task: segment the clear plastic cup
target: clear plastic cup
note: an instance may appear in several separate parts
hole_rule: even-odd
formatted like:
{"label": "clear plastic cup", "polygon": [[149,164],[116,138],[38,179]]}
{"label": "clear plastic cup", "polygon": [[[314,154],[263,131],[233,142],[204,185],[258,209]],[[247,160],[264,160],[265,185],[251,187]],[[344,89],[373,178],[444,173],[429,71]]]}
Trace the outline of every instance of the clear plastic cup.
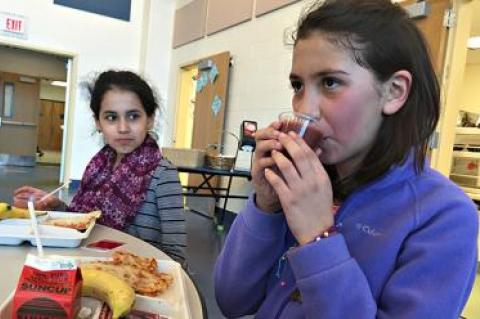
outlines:
{"label": "clear plastic cup", "polygon": [[287,133],[291,131],[296,133],[303,138],[310,148],[315,149],[319,143],[323,136],[320,130],[319,125],[320,117],[312,115],[305,113],[289,111],[280,113],[278,118],[281,123],[280,131]]}

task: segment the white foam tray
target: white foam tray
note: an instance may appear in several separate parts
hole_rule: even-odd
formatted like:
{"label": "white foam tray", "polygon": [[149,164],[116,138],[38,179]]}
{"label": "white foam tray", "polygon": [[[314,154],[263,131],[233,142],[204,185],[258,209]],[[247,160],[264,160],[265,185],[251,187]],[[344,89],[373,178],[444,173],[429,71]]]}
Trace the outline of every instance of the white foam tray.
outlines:
{"label": "white foam tray", "polygon": [[[134,309],[141,310],[166,316],[173,319],[187,319],[191,318],[190,314],[190,310],[188,306],[184,278],[182,274],[182,270],[180,264],[172,260],[165,260],[157,259],[158,271],[161,272],[167,273],[173,276],[173,281],[171,286],[164,292],[158,296],[153,297],[137,295]],[[109,258],[93,257],[72,257],[77,259],[81,262],[89,262],[97,260],[109,260]]]}
{"label": "white foam tray", "polygon": [[[157,260],[159,271],[168,273],[172,275],[174,279],[171,287],[170,287],[163,293],[156,297],[152,297],[136,295],[136,299],[134,309],[148,312],[158,314],[171,319],[190,319],[191,317],[187,301],[185,285],[180,264],[171,260]],[[0,319],[12,319],[12,310],[13,292],[7,300],[6,299],[0,307]],[[107,260],[104,258],[86,257],[88,258],[81,257],[81,261]],[[82,303],[87,303],[90,301],[84,299],[82,296]]]}
{"label": "white foam tray", "polygon": [[[65,218],[73,218],[83,216],[85,215],[80,213],[60,212],[49,211],[46,216],[38,218],[39,224],[39,233],[43,247],[59,247],[72,248],[80,246],[82,240],[88,238],[95,224],[94,220],[84,233],[73,229],[48,225],[41,225],[41,221],[46,219]],[[0,245],[19,245],[27,241],[36,247],[36,241],[31,226],[31,221],[28,219],[7,219],[0,221]]]}

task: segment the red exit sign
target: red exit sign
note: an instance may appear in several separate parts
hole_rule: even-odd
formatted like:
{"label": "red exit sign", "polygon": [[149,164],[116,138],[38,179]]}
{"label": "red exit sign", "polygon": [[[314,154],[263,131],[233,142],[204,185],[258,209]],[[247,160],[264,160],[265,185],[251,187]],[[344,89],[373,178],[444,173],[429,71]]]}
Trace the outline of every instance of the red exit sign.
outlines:
{"label": "red exit sign", "polygon": [[26,17],[14,14],[4,13],[0,13],[0,23],[1,33],[8,36],[8,35],[17,37],[26,38],[26,33],[27,21]]}
{"label": "red exit sign", "polygon": [[23,20],[12,18],[6,18],[5,23],[5,29],[6,31],[15,32],[22,32],[23,30]]}

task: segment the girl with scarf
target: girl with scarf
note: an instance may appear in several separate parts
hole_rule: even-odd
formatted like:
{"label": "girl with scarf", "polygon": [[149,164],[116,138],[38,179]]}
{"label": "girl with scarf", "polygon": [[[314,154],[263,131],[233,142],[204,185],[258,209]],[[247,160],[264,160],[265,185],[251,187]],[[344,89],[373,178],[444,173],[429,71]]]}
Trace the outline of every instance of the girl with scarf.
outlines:
{"label": "girl with scarf", "polygon": [[[186,243],[185,222],[181,187],[176,168],[163,157],[157,143],[147,132],[153,127],[155,112],[159,107],[151,87],[137,74],[127,71],[114,71],[110,70],[100,74],[90,89],[91,97],[90,107],[93,113],[97,130],[103,134],[105,145],[91,160],[85,171],[78,191],[68,206],[59,199],[53,196],[36,203],[36,208],[44,210],[66,210],[76,212],[88,212],[94,210],[102,210],[102,216],[99,223],[128,233],[157,247],[184,265]],[[14,192],[14,206],[25,207],[29,196],[39,199],[45,195],[45,191],[25,185]]]}

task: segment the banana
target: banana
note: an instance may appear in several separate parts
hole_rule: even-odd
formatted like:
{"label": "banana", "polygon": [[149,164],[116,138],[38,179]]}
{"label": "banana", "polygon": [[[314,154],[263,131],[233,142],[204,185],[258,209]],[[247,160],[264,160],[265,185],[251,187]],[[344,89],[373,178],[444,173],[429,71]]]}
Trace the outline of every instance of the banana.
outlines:
{"label": "banana", "polygon": [[135,301],[135,292],[131,286],[124,280],[116,276],[105,271],[92,268],[81,267],[81,271],[83,279],[82,290],[82,296],[91,297],[98,299],[107,303],[112,311],[112,319],[116,319],[124,316],[128,314],[132,308]]}
{"label": "banana", "polygon": [[[19,218],[21,219],[30,218],[30,215],[28,210],[11,206],[7,203],[2,202],[1,204],[0,202],[0,220],[2,219]],[[46,215],[48,211],[35,211],[37,216]]]}

